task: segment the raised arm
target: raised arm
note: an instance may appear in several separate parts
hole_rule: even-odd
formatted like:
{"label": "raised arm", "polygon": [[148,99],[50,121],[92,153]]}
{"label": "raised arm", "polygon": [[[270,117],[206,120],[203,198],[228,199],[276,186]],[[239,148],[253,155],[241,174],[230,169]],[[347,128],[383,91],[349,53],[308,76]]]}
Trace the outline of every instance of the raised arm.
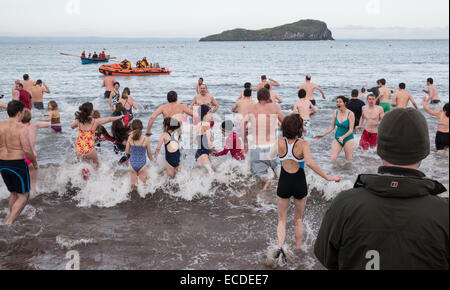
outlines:
{"label": "raised arm", "polygon": [[322,134],[318,135],[313,138],[318,139],[319,139],[324,137],[331,133],[335,128],[336,124],[335,125],[336,121],[336,113],[333,114],[332,122],[331,126]]}
{"label": "raised arm", "polygon": [[328,176],[315,162],[311,157],[310,148],[309,142],[305,141],[304,140],[302,144],[303,146],[303,154],[305,161],[306,165],[310,168],[325,180],[330,181],[340,182],[341,178],[338,176]]}
{"label": "raised arm", "polygon": [[102,125],[113,122],[117,120],[124,119],[122,118],[126,116],[119,116],[117,117],[112,117],[100,119],[96,119],[95,121],[96,123],[96,127],[100,125]]}
{"label": "raised arm", "polygon": [[75,120],[71,125],[71,129],[76,129],[79,125],[79,121],[77,120]]}
{"label": "raised arm", "polygon": [[162,114],[163,112],[163,111],[162,107],[159,107],[152,115],[149,120],[147,128],[146,135],[148,137],[152,135],[151,130],[154,123],[158,116]]}
{"label": "raised arm", "polygon": [[220,107],[218,103],[214,97],[212,97],[212,105],[215,107],[212,111],[212,113],[215,113],[219,108]]}
{"label": "raised arm", "polygon": [[427,103],[427,99],[425,96],[422,101],[423,107],[425,111],[429,114],[434,116],[439,117],[441,113],[440,111],[434,111],[429,108]]}
{"label": "raised arm", "polygon": [[270,78],[269,80],[271,84],[271,86],[280,87],[280,83],[279,83],[276,81]]}

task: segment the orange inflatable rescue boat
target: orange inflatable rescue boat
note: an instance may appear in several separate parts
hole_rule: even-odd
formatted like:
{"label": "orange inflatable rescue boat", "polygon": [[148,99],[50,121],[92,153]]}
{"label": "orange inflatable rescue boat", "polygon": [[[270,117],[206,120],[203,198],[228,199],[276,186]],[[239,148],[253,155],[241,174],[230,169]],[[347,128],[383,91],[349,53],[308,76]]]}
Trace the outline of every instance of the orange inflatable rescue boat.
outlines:
{"label": "orange inflatable rescue boat", "polygon": [[169,70],[165,68],[138,68],[124,69],[118,64],[113,64],[109,65],[104,65],[99,68],[100,73],[105,74],[103,75],[120,76],[138,76],[159,75],[169,75],[172,71]]}

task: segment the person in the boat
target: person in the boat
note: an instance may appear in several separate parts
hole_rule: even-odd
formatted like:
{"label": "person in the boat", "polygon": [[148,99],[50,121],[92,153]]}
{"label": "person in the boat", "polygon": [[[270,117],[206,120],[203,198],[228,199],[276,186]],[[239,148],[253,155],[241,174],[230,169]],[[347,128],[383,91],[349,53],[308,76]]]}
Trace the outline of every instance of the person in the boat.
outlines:
{"label": "person in the boat", "polygon": [[100,55],[101,60],[102,59],[106,59],[106,55],[104,51],[103,50],[101,54]]}
{"label": "person in the boat", "polygon": [[145,56],[144,58],[143,56],[142,63],[145,69],[146,68],[150,66],[150,64]]}
{"label": "person in the boat", "polygon": [[81,55],[82,58],[86,58],[86,54],[84,50]]}
{"label": "person in the boat", "polygon": [[92,56],[93,59],[98,59],[98,55],[95,51],[94,54]]}
{"label": "person in the boat", "polygon": [[89,53],[88,57],[90,60],[91,56],[91,53]]}
{"label": "person in the boat", "polygon": [[139,69],[145,68],[144,67],[143,62],[140,60],[139,59],[136,63],[136,67]]}

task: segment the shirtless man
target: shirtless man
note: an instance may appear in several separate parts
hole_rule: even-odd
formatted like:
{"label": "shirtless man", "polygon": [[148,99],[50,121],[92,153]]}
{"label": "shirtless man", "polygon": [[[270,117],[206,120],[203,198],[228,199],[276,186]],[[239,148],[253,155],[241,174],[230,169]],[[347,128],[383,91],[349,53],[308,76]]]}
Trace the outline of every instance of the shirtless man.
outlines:
{"label": "shirtless man", "polygon": [[381,86],[379,89],[379,95],[377,98],[377,102],[378,100],[380,101],[380,105],[383,109],[385,113],[387,113],[391,111],[391,106],[390,102],[392,98],[392,96],[391,89],[387,88],[386,85],[386,81],[385,79],[381,79],[380,82]]}
{"label": "shirtless man", "polygon": [[249,108],[256,104],[252,99],[252,89],[248,88],[244,90],[244,97],[236,102],[232,109],[232,113],[238,113],[236,124],[236,129],[239,137],[244,140],[244,153],[248,153],[248,132],[245,128],[243,120],[246,118]]}
{"label": "shirtless man", "polygon": [[26,74],[22,76],[24,80],[22,83],[24,89],[31,95],[32,93],[32,88],[35,84],[35,82],[30,80],[28,74]]}
{"label": "shirtless man", "polygon": [[283,102],[279,95],[270,88],[272,87],[268,84],[267,83],[264,87],[269,90],[271,97],[272,102],[275,103],[281,104]]}
{"label": "shirtless man", "polygon": [[196,87],[196,93],[199,94],[200,94],[200,88],[203,84],[204,83],[204,79],[203,78],[199,78],[198,83]]}
{"label": "shirtless man", "polygon": [[298,91],[299,91],[302,89],[306,91],[307,95],[307,100],[311,101],[311,103],[315,106],[316,106],[316,102],[314,96],[314,91],[317,90],[322,94],[323,99],[326,99],[325,95],[323,91],[320,87],[315,84],[311,82],[312,78],[312,77],[309,73],[306,77],[306,82],[303,84],[301,86]]}
{"label": "shirtless man", "polygon": [[104,80],[102,84],[102,87],[105,87],[105,91],[104,96],[105,99],[109,99],[110,96],[112,91],[114,90],[114,83],[116,83],[116,79],[112,76],[107,76]]}
{"label": "shirtless man", "polygon": [[273,86],[278,87],[281,85],[276,81],[270,78],[267,81],[267,77],[266,75],[262,75],[261,78],[261,83],[258,84],[256,88],[256,91],[258,91],[266,86],[267,84],[270,85],[270,89],[272,89]]}
{"label": "shirtless man", "polygon": [[432,104],[437,104],[441,102],[439,96],[439,94],[437,88],[434,84],[434,82],[433,78],[428,78],[427,82],[428,90],[424,89],[422,91],[429,95],[428,102]]}
{"label": "shirtless man", "polygon": [[46,84],[41,80],[37,80],[35,86],[32,87],[32,99],[33,105],[35,109],[42,110],[44,109],[43,98],[44,93],[50,94],[50,91]]}
{"label": "shirtless man", "polygon": [[376,105],[376,98],[374,94],[370,94],[367,98],[368,105],[363,107],[360,121],[359,126],[356,127],[356,130],[360,130],[363,125],[365,120],[367,120],[367,122],[361,138],[360,146],[363,150],[367,150],[371,147],[376,147],[377,143],[378,127],[382,120],[385,114],[382,107]]}
{"label": "shirtless man", "polygon": [[[21,122],[25,125],[25,129],[28,133],[32,150],[34,155],[37,161],[37,153],[35,149],[36,141],[36,135],[38,129],[47,128],[51,128],[51,123],[48,122],[44,123],[31,123],[32,116],[30,110],[24,109],[23,117]],[[37,174],[37,170],[32,166],[28,159],[25,159],[28,165],[29,169],[31,185],[31,192],[34,193],[36,192]]]}
{"label": "shirtless man", "polygon": [[414,106],[417,111],[419,109],[413,97],[410,93],[406,92],[406,84],[404,83],[400,83],[399,85],[399,89],[398,93],[395,94],[392,103],[392,107],[403,108],[407,108],[410,101]]}
{"label": "shirtless man", "polygon": [[247,118],[243,121],[250,123],[252,130],[252,136],[254,148],[250,151],[252,175],[262,177],[266,182],[264,188],[264,190],[268,188],[270,184],[270,180],[266,178],[269,168],[271,168],[274,172],[279,165],[278,160],[273,160],[270,156],[271,151],[277,142],[277,134],[278,122],[282,123],[284,119],[284,116],[279,106],[273,103],[270,103],[270,92],[265,88],[263,88],[258,91],[258,103],[249,108]]}
{"label": "shirtless man", "polygon": [[[219,108],[219,105],[213,96],[210,94],[208,92],[207,86],[203,83],[200,87],[200,94],[196,95],[190,107],[191,111],[195,106],[208,105],[211,109],[211,113],[215,113]],[[214,106],[214,109],[211,108]]]}
{"label": "shirtless man", "polygon": [[193,117],[192,109],[191,111],[185,104],[178,104],[178,98],[177,93],[171,90],[167,95],[168,104],[163,105],[158,108],[153,114],[150,118],[148,124],[146,134],[148,137],[152,135],[151,129],[155,121],[159,115],[163,115],[164,119],[169,118],[174,118],[181,122],[182,122],[183,114],[186,114]]}
{"label": "shirtless man", "polygon": [[[318,111],[316,107],[306,98],[307,94],[305,90],[301,89],[298,93],[299,98],[300,100],[294,105],[293,114],[299,114],[304,121],[304,136],[306,137],[310,137],[311,135],[311,115],[312,115],[317,113]],[[311,110],[313,113],[311,114]]]}
{"label": "shirtless man", "polygon": [[19,100],[20,93],[19,86],[20,82],[21,84],[20,80],[16,80],[15,83],[14,87],[12,87],[12,100]]}
{"label": "shirtless man", "polygon": [[7,220],[6,225],[12,225],[15,220],[23,210],[29,199],[29,172],[25,157],[29,159],[36,170],[38,167],[30,142],[29,137],[24,125],[21,122],[23,116],[24,106],[22,102],[13,100],[9,103],[7,109],[9,118],[5,121],[0,122],[0,171],[3,179],[10,194],[9,203],[10,215]]}
{"label": "shirtless man", "polygon": [[241,93],[238,99],[239,100],[243,98],[244,98],[244,93],[246,89],[250,89],[252,91],[257,91],[257,89],[252,87],[252,84],[250,82],[246,82],[244,85],[244,89]]}

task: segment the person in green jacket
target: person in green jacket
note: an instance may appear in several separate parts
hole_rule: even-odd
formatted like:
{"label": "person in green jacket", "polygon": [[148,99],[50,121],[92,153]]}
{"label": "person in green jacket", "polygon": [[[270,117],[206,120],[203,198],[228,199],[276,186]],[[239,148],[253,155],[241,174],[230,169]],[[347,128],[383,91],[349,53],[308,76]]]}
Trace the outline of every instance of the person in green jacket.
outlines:
{"label": "person in green jacket", "polygon": [[449,200],[437,196],[447,191],[443,185],[426,177],[424,173],[418,171],[422,161],[430,154],[430,142],[427,121],[418,110],[410,109],[398,109],[386,115],[380,125],[377,152],[384,166],[380,167],[378,174],[367,174],[359,176],[353,189],[338,195],[325,215],[315,245],[315,255],[326,268],[332,270],[449,270]]}

